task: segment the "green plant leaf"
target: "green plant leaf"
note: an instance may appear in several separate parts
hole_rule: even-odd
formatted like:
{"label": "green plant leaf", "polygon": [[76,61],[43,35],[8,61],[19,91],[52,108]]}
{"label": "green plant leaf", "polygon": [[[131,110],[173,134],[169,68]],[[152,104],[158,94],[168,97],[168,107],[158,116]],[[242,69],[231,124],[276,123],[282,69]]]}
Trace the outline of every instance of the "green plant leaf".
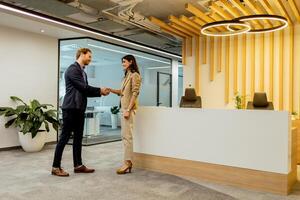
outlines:
{"label": "green plant leaf", "polygon": [[50,117],[56,118],[57,116],[57,111],[55,110],[49,110],[45,112],[46,115]]}
{"label": "green plant leaf", "polygon": [[27,105],[23,100],[18,97],[14,96],[9,97],[14,101],[18,101],[24,103],[22,104]]}
{"label": "green plant leaf", "polygon": [[12,118],[14,119],[10,119],[10,120],[6,122],[5,127],[5,128],[9,128],[16,120],[18,118]]}
{"label": "green plant leaf", "polygon": [[36,100],[35,99],[31,101],[30,104],[32,109],[35,110],[40,107],[40,103]]}
{"label": "green plant leaf", "polygon": [[7,110],[4,115],[5,117],[9,117],[14,115],[17,114],[17,111],[11,108],[7,109]]}
{"label": "green plant leaf", "polygon": [[46,121],[44,121],[45,127],[47,132],[51,131],[50,130],[49,127],[49,123]]}

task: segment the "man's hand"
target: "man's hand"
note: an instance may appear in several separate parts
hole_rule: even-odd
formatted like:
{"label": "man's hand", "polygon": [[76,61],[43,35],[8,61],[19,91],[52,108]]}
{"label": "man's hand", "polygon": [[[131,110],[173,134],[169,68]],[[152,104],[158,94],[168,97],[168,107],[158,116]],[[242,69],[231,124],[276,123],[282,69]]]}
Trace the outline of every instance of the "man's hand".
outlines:
{"label": "man's hand", "polygon": [[110,94],[110,89],[108,88],[103,87],[102,89],[101,87],[101,95],[106,96]]}

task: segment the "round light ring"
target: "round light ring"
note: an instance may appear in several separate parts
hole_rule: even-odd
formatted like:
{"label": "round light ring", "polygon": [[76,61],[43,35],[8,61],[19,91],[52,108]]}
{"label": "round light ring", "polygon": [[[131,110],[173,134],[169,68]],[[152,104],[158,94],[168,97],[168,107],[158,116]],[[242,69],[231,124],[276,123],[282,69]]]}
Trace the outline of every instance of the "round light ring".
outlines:
{"label": "round light ring", "polygon": [[[277,31],[285,28],[288,26],[288,22],[286,18],[281,16],[275,15],[252,15],[248,16],[245,16],[234,19],[243,22],[248,22],[254,20],[268,20],[272,21],[281,22],[281,24],[277,26],[268,28],[258,29],[252,29],[247,33],[264,33]],[[232,31],[235,31],[235,29],[232,29],[230,24],[227,28]]]}
{"label": "round light ring", "polygon": [[[242,21],[234,20],[225,20],[223,21],[219,21],[206,24],[202,27],[201,32],[203,35],[212,36],[230,36],[237,35],[249,32],[251,30],[251,26],[249,24]],[[216,31],[214,32],[207,30],[213,28],[224,27],[224,25],[227,29],[228,31],[222,32],[218,32]],[[239,26],[243,27],[242,29],[234,30],[230,30],[226,27],[230,27],[228,26]]]}

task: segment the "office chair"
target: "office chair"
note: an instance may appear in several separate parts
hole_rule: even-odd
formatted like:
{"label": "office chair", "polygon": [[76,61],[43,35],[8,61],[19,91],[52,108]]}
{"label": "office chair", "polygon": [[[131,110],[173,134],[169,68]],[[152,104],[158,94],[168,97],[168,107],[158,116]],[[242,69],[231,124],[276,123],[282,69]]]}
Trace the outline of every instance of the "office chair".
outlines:
{"label": "office chair", "polygon": [[185,94],[186,95],[182,96],[180,103],[180,107],[191,108],[202,108],[202,103],[201,98],[200,96],[196,96],[196,93],[194,88],[186,88],[185,90]]}
{"label": "office chair", "polygon": [[263,93],[254,93],[253,102],[249,101],[247,104],[247,109],[253,109],[270,110],[274,110],[274,107],[272,102],[268,102],[266,93],[262,92]]}

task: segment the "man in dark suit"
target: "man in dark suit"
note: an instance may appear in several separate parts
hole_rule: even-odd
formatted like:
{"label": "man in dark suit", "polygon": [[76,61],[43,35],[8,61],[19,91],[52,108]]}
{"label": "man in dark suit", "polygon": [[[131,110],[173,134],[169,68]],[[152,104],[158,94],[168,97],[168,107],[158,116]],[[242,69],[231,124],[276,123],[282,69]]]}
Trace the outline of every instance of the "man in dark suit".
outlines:
{"label": "man in dark suit", "polygon": [[72,131],[73,133],[73,153],[74,173],[92,173],[96,170],[90,169],[83,165],[81,156],[82,148],[82,143],[84,124],[84,117],[85,111],[87,104],[87,97],[99,97],[103,95],[105,96],[109,94],[109,90],[106,88],[101,88],[93,87],[88,85],[87,76],[83,69],[91,62],[92,57],[92,53],[90,49],[86,48],[82,48],[77,50],[76,57],[76,62],[72,64],[68,68],[65,73],[65,78],[66,92],[63,103],[62,108],[63,118],[63,122],[62,131],[58,143],[56,147],[52,169],[52,174],[58,176],[69,176],[69,174],[61,168],[61,161],[64,148],[68,141]]}

